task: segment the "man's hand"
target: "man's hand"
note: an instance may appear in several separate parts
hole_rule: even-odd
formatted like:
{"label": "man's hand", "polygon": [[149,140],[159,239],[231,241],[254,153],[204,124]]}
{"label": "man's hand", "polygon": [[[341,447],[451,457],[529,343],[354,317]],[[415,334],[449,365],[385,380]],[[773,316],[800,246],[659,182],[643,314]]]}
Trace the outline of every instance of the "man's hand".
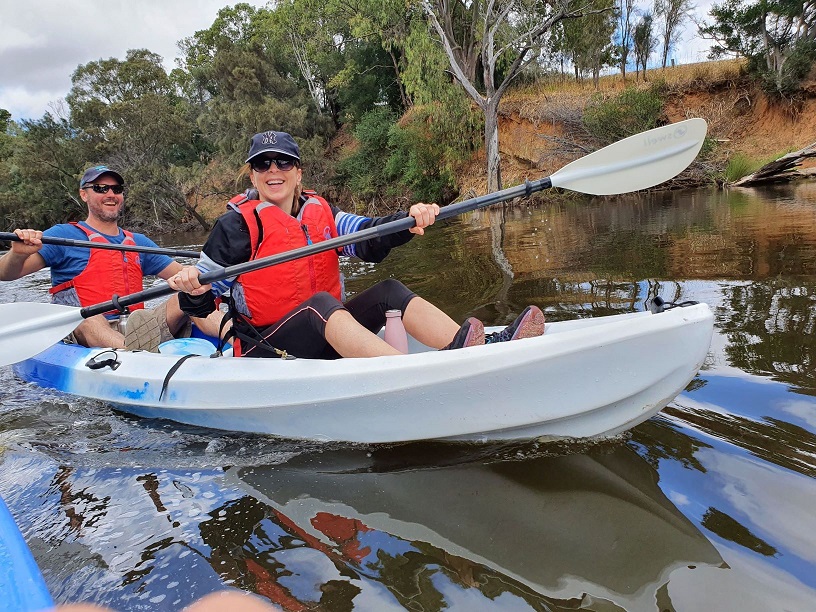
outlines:
{"label": "man's hand", "polygon": [[42,231],[31,229],[15,229],[14,232],[21,240],[21,242],[13,241],[11,243],[10,251],[15,254],[27,256],[39,251],[43,245],[42,240]]}

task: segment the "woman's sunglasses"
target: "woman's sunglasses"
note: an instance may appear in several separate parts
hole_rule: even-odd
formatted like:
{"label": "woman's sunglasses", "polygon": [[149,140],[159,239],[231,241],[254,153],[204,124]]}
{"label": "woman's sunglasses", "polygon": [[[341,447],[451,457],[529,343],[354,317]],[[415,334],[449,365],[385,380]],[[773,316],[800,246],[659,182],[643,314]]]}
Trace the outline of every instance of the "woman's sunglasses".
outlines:
{"label": "woman's sunglasses", "polygon": [[290,171],[296,164],[296,160],[289,158],[279,158],[263,157],[250,160],[250,165],[253,170],[260,173],[268,171],[274,163],[280,171]]}
{"label": "woman's sunglasses", "polygon": [[124,186],[122,185],[91,184],[86,184],[83,188],[85,189],[90,188],[96,193],[101,194],[106,194],[110,190],[115,194],[122,194],[124,190]]}

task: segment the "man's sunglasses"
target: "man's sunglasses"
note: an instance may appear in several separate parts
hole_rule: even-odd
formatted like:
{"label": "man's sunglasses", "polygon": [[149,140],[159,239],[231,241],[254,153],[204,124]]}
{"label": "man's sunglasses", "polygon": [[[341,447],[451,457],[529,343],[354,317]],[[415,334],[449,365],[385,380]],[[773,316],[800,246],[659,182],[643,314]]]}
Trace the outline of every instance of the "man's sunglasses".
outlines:
{"label": "man's sunglasses", "polygon": [[296,164],[296,160],[289,158],[278,158],[264,157],[262,158],[256,158],[250,161],[250,165],[253,170],[260,173],[268,171],[274,163],[280,171],[290,171]]}
{"label": "man's sunglasses", "polygon": [[122,194],[124,190],[124,185],[90,184],[86,184],[83,189],[91,188],[95,193],[102,194],[106,194],[110,190],[115,194]]}

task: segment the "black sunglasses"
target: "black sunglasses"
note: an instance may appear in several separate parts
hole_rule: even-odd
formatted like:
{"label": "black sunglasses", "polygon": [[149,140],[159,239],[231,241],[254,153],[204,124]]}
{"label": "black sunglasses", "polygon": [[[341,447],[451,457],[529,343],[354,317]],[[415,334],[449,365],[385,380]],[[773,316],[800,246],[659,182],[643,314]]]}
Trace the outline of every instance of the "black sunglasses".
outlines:
{"label": "black sunglasses", "polygon": [[274,163],[280,171],[289,171],[297,164],[296,160],[289,158],[278,158],[265,157],[261,158],[254,158],[249,162],[252,169],[257,172],[265,172],[269,170]]}
{"label": "black sunglasses", "polygon": [[110,189],[115,194],[122,194],[124,190],[124,186],[122,185],[91,184],[86,184],[83,188],[86,189],[90,187],[95,193],[102,194],[106,194]]}

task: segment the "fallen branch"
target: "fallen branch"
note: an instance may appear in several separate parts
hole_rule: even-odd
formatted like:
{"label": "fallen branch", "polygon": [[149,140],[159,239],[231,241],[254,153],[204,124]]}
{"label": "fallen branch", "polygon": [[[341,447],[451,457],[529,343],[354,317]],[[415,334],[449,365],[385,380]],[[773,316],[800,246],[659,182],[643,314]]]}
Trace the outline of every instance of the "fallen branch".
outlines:
{"label": "fallen branch", "polygon": [[754,173],[740,179],[732,184],[736,186],[750,186],[778,182],[785,182],[813,175],[813,172],[803,172],[797,169],[806,158],[816,158],[816,142],[798,151],[789,153],[778,159],[765,165]]}

